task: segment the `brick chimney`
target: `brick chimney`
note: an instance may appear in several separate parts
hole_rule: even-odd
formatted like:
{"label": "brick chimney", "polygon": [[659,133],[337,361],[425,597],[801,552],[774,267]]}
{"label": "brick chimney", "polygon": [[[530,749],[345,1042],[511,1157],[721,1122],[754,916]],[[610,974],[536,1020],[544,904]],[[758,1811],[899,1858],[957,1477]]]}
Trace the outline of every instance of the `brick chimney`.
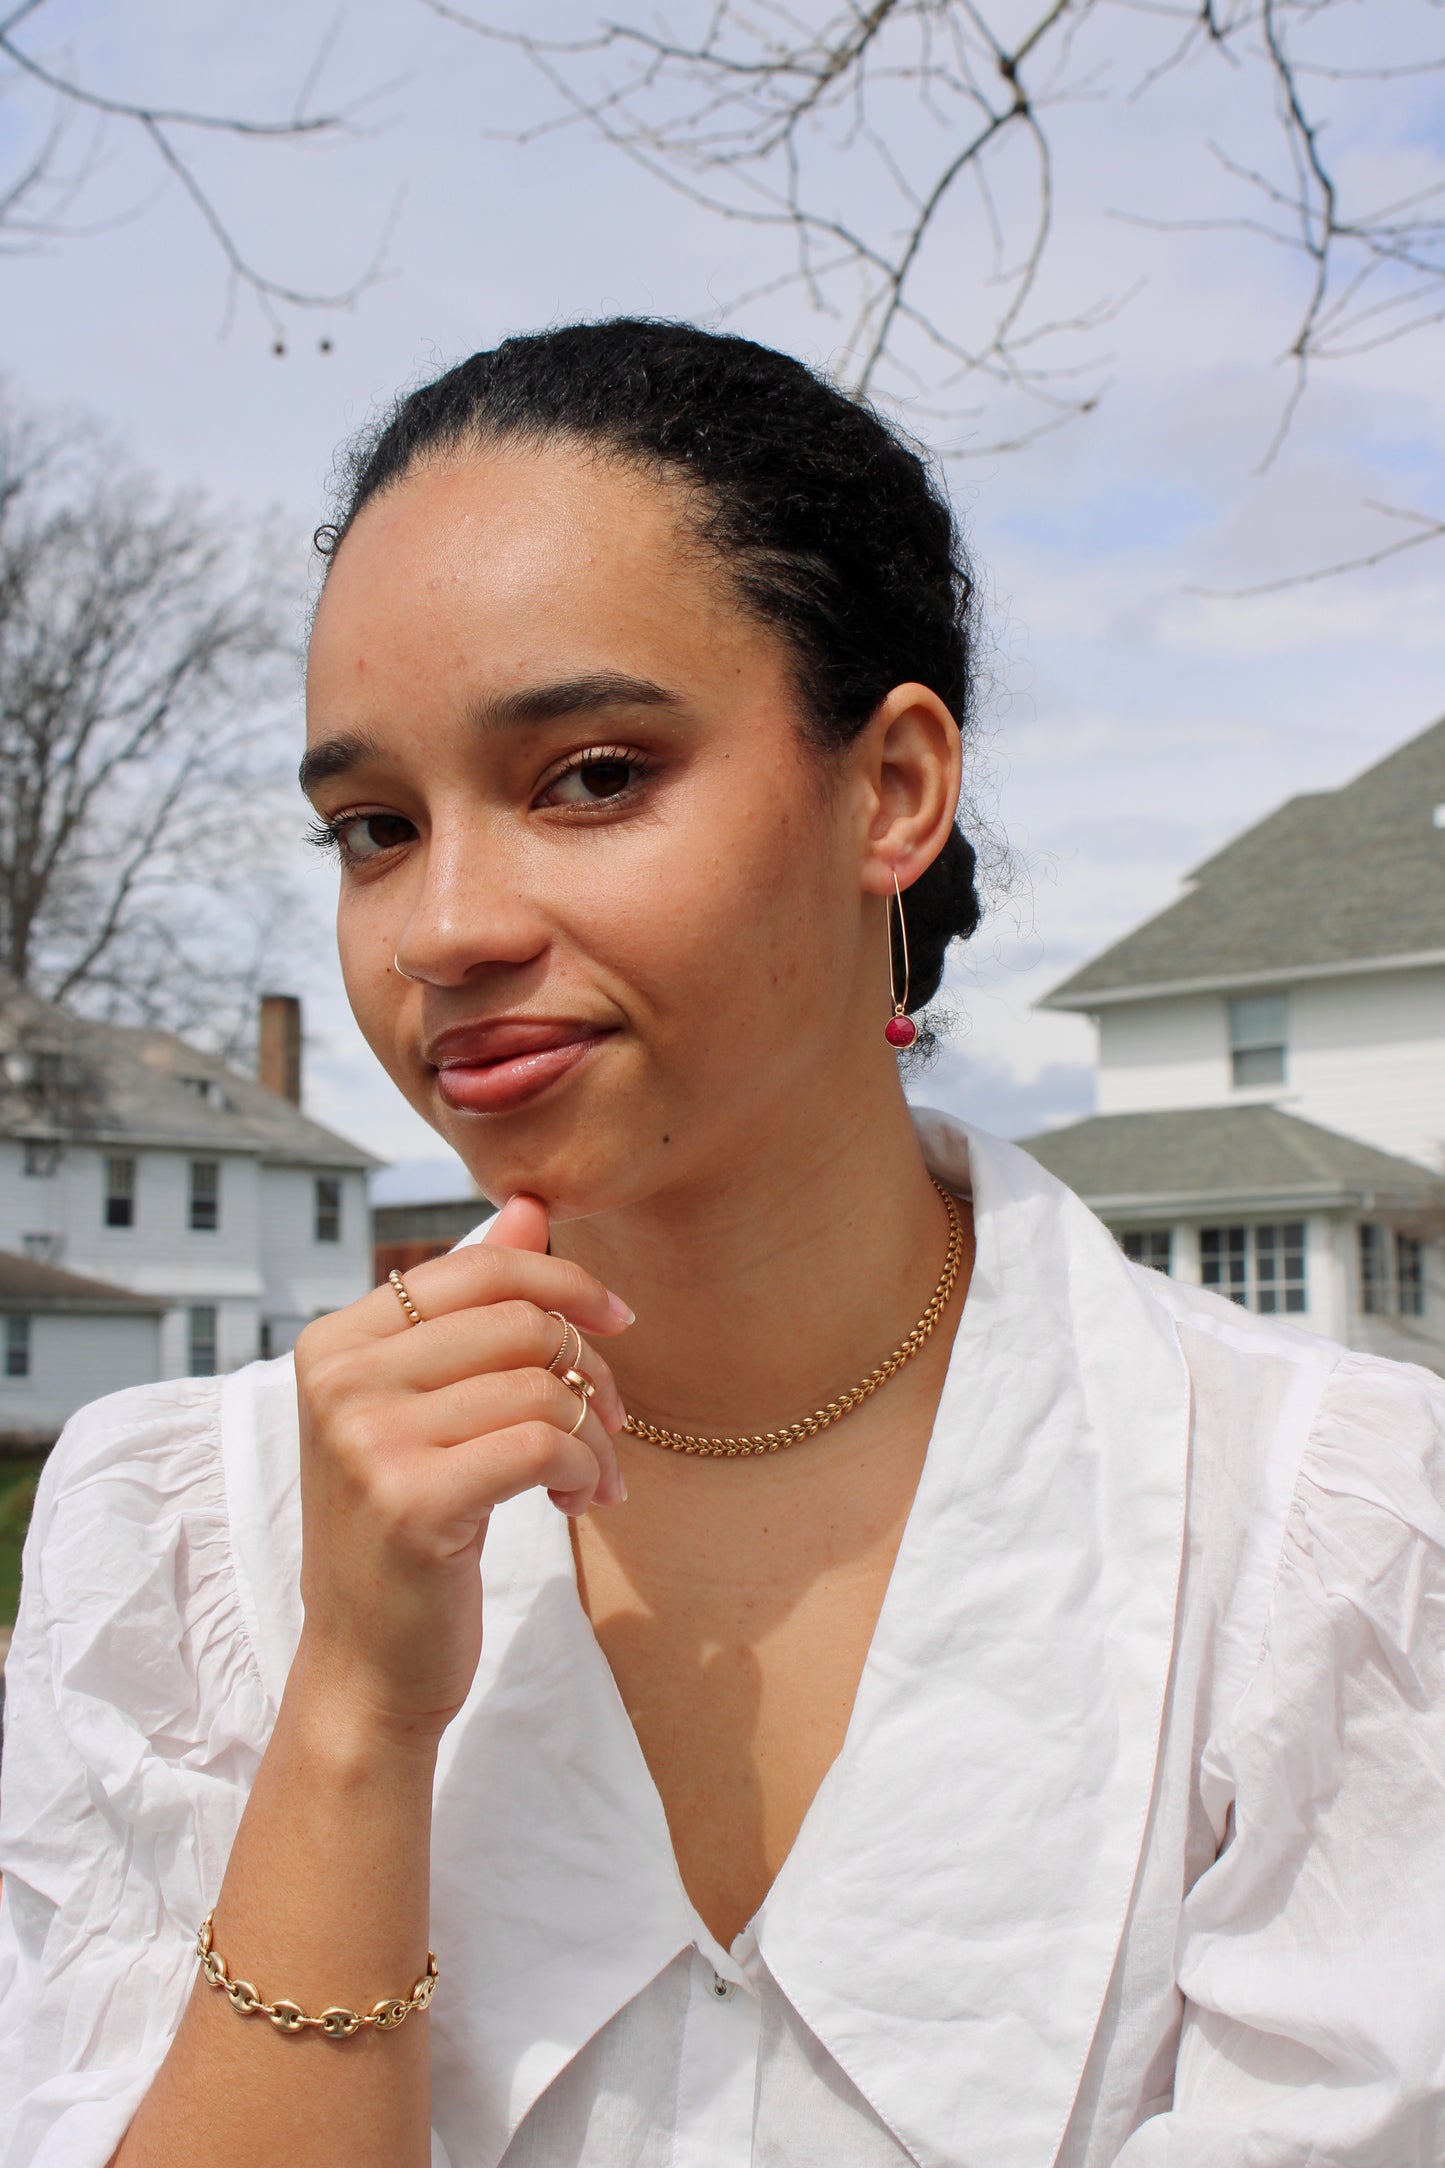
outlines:
{"label": "brick chimney", "polygon": [[265,1088],[299,1106],[301,1099],[301,1004],[296,997],[283,994],[262,995],[260,1006],[258,1080]]}

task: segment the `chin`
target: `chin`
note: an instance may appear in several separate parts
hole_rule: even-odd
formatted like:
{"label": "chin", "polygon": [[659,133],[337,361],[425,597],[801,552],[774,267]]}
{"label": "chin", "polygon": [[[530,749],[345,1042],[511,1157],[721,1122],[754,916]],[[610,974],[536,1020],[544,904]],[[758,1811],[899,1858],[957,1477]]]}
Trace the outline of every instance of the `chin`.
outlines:
{"label": "chin", "polygon": [[464,1163],[481,1193],[499,1207],[519,1191],[538,1197],[558,1223],[613,1211],[640,1202],[664,1186],[671,1171],[670,1123],[663,1112],[634,1113],[612,1092],[563,1090],[506,1115],[471,1115],[433,1097],[426,1116]]}

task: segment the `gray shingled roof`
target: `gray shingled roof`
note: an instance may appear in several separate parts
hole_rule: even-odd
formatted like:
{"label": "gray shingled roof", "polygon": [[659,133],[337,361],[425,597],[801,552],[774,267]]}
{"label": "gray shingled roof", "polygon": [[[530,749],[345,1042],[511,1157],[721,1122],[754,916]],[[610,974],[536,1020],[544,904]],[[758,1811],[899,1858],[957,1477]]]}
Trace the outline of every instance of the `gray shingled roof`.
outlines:
{"label": "gray shingled roof", "polygon": [[146,1316],[161,1316],[167,1306],[163,1300],[130,1292],[106,1282],[76,1275],[13,1253],[0,1251],[0,1310],[47,1312],[102,1313],[125,1313]]}
{"label": "gray shingled roof", "polygon": [[1445,1181],[1414,1163],[1267,1105],[1142,1112],[1097,1116],[1020,1141],[1023,1148],[1105,1218],[1165,1216],[1169,1210],[1369,1209],[1385,1205],[1419,1209],[1445,1201]]}
{"label": "gray shingled roof", "polygon": [[1193,871],[1189,893],[1071,975],[1040,1002],[1046,1008],[1087,1010],[1108,995],[1190,983],[1217,985],[1269,975],[1286,982],[1292,970],[1418,955],[1445,956],[1445,827],[1434,826],[1434,809],[1445,804],[1445,723],[1443,719],[1340,789],[1294,798]]}
{"label": "gray shingled roof", "polygon": [[29,1138],[64,1137],[254,1154],[266,1162],[365,1170],[380,1164],[372,1155],[308,1118],[288,1100],[171,1034],[80,1019],[16,987],[13,981],[0,981],[0,1134]]}

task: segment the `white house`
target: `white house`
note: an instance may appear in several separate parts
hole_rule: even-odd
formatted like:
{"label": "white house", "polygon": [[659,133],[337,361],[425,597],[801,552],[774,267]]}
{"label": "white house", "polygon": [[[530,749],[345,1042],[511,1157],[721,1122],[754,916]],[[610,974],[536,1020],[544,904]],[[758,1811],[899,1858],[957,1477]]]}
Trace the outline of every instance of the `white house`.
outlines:
{"label": "white house", "polygon": [[1096,1116],[1027,1141],[1027,1148],[1083,1194],[1140,1260],[1361,1347],[1445,1367],[1445,728],[1442,720],[1341,789],[1294,798],[1195,870],[1180,899],[1065,980],[1041,1005],[1090,1014],[1098,1029]]}
{"label": "white house", "polygon": [[0,1252],[0,1440],[9,1446],[49,1443],[74,1409],[90,1399],[160,1377],[160,1334],[165,1305],[159,1298],[142,1296],[22,1257]]}
{"label": "white house", "polygon": [[300,1112],[300,1010],[288,997],[270,997],[263,1008],[262,1081],[246,1077],[170,1034],[90,1022],[49,1006],[11,986],[0,988],[0,1250],[158,1302],[161,1309],[156,1377],[203,1374],[286,1349],[309,1318],[355,1300],[372,1285],[370,1226],[364,1184],[372,1157]]}

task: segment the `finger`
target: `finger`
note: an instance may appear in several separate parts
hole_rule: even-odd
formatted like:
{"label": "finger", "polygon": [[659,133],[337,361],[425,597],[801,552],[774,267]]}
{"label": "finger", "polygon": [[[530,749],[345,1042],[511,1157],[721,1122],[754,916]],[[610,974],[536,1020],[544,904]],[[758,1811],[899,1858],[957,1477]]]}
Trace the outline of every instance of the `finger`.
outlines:
{"label": "finger", "polygon": [[582,1502],[572,1509],[581,1512],[598,1499],[600,1472],[597,1460],[583,1439],[536,1420],[460,1443],[447,1452],[426,1456],[423,1465],[427,1497],[432,1513],[464,1523],[482,1519],[491,1508],[536,1487]]}
{"label": "finger", "polygon": [[542,1254],[546,1253],[550,1238],[550,1225],[545,1205],[539,1199],[524,1192],[517,1192],[497,1213],[483,1238],[482,1242]]}
{"label": "finger", "polygon": [[[572,1328],[565,1329],[556,1316],[520,1299],[480,1308],[449,1312],[414,1331],[374,1344],[376,1385],[381,1388],[431,1392],[486,1372],[533,1368],[560,1373],[574,1365],[596,1385],[596,1407],[608,1429],[620,1430],[626,1417],[609,1364]],[[348,1356],[357,1390],[367,1386],[369,1349],[361,1349]]]}
{"label": "finger", "polygon": [[[517,1299],[533,1302],[539,1310],[556,1309],[588,1333],[610,1336],[623,1330],[634,1320],[630,1308],[581,1267],[567,1259],[478,1243],[409,1269],[404,1284],[416,1310],[426,1322],[453,1311]],[[386,1282],[346,1310],[306,1331],[313,1343],[343,1346],[364,1338],[389,1338],[415,1328],[392,1285]]]}
{"label": "finger", "polygon": [[401,1419],[411,1443],[450,1450],[459,1442],[513,1429],[535,1420],[580,1437],[594,1456],[593,1478],[609,1497],[618,1487],[618,1470],[613,1441],[594,1406],[584,1403],[580,1393],[544,1371],[532,1368],[468,1378],[438,1391],[410,1396],[403,1404]]}

